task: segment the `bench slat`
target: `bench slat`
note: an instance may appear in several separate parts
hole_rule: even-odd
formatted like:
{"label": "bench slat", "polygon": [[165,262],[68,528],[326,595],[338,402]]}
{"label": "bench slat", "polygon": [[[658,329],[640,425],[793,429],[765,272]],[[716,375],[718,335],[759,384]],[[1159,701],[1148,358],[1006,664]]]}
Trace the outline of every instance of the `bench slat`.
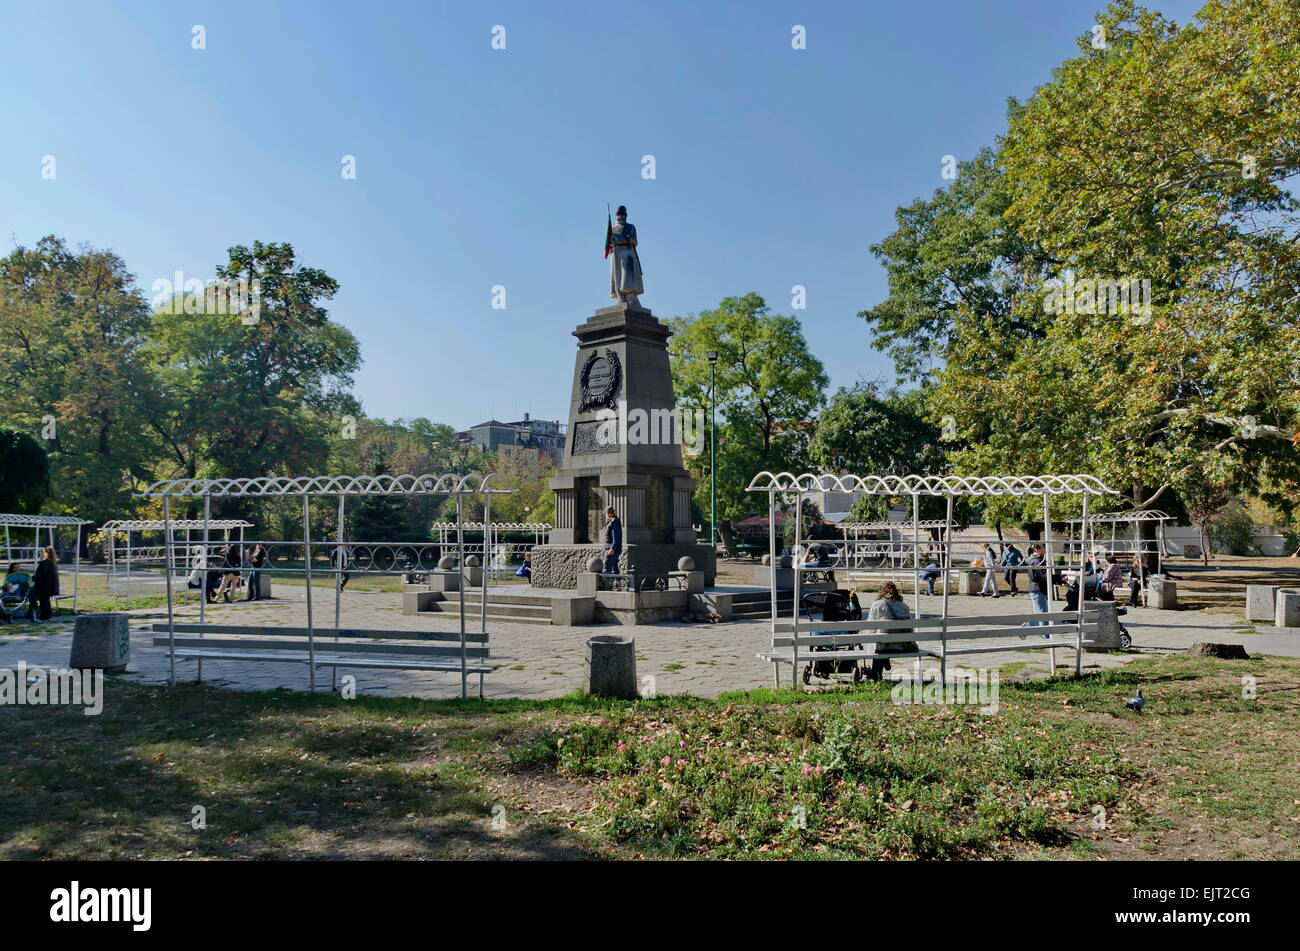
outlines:
{"label": "bench slat", "polygon": [[[833,652],[803,652],[798,655],[797,663],[805,663],[815,661],[830,661],[868,659],[887,659],[938,658],[939,654],[926,650],[921,651],[880,654],[869,651],[850,650]],[[757,654],[759,658],[770,662],[791,663],[790,651],[764,651]]]}
{"label": "bench slat", "polygon": [[[931,651],[879,654],[867,651],[851,650],[831,652],[801,652],[797,658],[796,663],[864,659],[901,659],[921,657],[939,658],[940,654]],[[1075,649],[1076,641],[1072,640],[1041,641],[1025,644],[1019,643],[966,648],[950,648],[947,652],[947,657],[985,653],[1013,652],[1054,648]],[[771,662],[791,663],[791,654],[789,650],[781,651],[772,650],[757,653],[758,658]],[[1089,646],[1094,642],[1085,638],[1082,645]]]}
{"label": "bench slat", "polygon": [[[945,621],[941,617],[882,621],[807,621],[801,619],[798,623],[799,632],[808,632],[842,630],[861,631],[879,630],[884,631],[910,628],[919,630],[942,628]],[[948,617],[947,622],[949,631],[960,628],[1016,624],[1028,621],[1078,622],[1078,611],[974,617]],[[792,633],[795,625],[788,620],[780,620],[774,625],[777,633]],[[1098,612],[1084,610],[1085,623],[1096,622],[1099,616]]]}
{"label": "bench slat", "polygon": [[[257,636],[308,637],[308,629],[304,627],[290,627],[231,625],[200,623],[177,623],[170,629],[166,623],[154,623],[151,629],[156,633],[166,633],[173,628],[176,633],[206,633]],[[460,637],[459,632],[398,630],[342,629],[318,627],[314,629],[314,638],[381,638],[390,640],[449,641],[459,643]],[[466,643],[487,643],[488,637],[480,633],[466,633],[465,637]]]}
{"label": "bench slat", "polygon": [[[318,652],[347,652],[439,657],[460,657],[461,648],[453,646],[427,646],[419,644],[396,644],[376,643],[330,642],[316,646]],[[213,637],[207,638],[177,637],[174,645],[179,648],[243,649],[261,651],[271,650],[305,652],[309,649],[306,640],[245,639]],[[465,657],[483,658],[489,656],[489,648],[466,646]],[[154,646],[169,647],[171,639],[164,636],[155,636]]]}
{"label": "bench slat", "polygon": [[[379,659],[367,660],[360,658],[319,656],[316,660],[316,667],[357,667],[447,671],[456,672],[461,670],[460,664],[446,661],[386,661]],[[286,654],[265,654],[253,651],[203,650],[187,648],[176,652],[178,659],[187,660],[208,660],[292,662],[306,664],[309,659],[305,656],[294,656]],[[499,665],[483,664],[466,664],[465,671],[473,673],[489,673],[498,669]]]}
{"label": "bench slat", "polygon": [[[911,634],[904,632],[878,634],[856,632],[843,634],[807,635],[795,637],[777,637],[773,639],[772,647],[788,647],[795,643],[800,646],[854,644],[861,643],[895,643],[908,640],[930,643],[943,640],[937,633],[924,633]],[[1044,634],[1072,634],[1079,630],[1078,624],[1047,624],[1034,627],[1017,627],[970,631],[966,630],[958,631],[949,630],[947,638],[948,642],[996,637],[1040,636]],[[1098,632],[1099,624],[1083,624],[1084,635]]]}

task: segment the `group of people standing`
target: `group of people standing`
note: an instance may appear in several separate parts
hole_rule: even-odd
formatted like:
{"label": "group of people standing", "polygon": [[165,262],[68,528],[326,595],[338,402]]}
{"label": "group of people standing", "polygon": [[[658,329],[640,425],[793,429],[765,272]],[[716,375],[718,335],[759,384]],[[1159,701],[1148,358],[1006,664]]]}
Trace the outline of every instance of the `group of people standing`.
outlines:
{"label": "group of people standing", "polygon": [[186,581],[190,589],[202,589],[209,604],[221,600],[230,602],[244,583],[243,571],[247,568],[247,601],[261,600],[261,573],[267,557],[267,548],[258,542],[245,550],[241,545],[233,543],[224,546],[213,553],[206,553],[202,547],[195,547],[192,551],[193,557],[192,570]]}

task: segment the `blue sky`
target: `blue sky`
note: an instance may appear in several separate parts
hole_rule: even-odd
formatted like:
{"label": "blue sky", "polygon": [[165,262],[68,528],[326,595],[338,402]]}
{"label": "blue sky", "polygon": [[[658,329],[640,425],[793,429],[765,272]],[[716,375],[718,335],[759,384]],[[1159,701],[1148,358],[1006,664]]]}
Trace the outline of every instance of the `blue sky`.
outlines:
{"label": "blue sky", "polygon": [[[487,418],[566,417],[576,325],[608,301],[608,267],[601,255],[606,203],[627,205],[640,236],[648,305],[661,318],[697,312],[728,296],[757,290],[777,312],[796,313],[835,386],[893,375],[856,314],[885,296],[885,276],[867,248],[892,230],[894,208],[941,186],[942,156],[969,157],[1003,129],[1007,96],[1024,98],[1066,58],[1092,23],[1101,0],[941,0],[932,3],[702,2],[547,3],[224,2],[32,3],[0,6],[0,213],[5,250],[51,233],[119,252],[144,288],[175,271],[209,278],[231,244],[288,240],[305,264],[325,269],[342,284],[330,313],[359,337],[365,361],[354,387],[371,416],[429,418],[463,427]],[[1151,4],[1184,23],[1200,3],[1167,0]],[[791,286],[807,287],[807,309],[791,310]],[[44,155],[56,156],[57,179],[41,180]],[[342,156],[356,156],[356,180],[340,176]],[[191,49],[192,26],[206,28],[206,50]],[[791,49],[791,29],[805,26],[807,49]],[[493,285],[506,287],[506,310],[491,308]],[[656,179],[642,178],[642,156],[655,156]],[[490,46],[495,25],[505,26],[506,50]]]}

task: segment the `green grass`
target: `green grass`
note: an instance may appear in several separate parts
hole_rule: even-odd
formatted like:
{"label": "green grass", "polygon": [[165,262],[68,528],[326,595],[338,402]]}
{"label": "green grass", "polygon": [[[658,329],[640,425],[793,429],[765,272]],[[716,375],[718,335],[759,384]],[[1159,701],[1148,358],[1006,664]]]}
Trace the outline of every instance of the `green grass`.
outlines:
{"label": "green grass", "polygon": [[[635,702],[605,701],[574,695],[547,701],[341,698],[286,691],[246,692],[185,683],[173,689],[111,680],[104,713],[94,718],[66,708],[0,707],[0,858],[356,857],[523,858],[959,858],[1294,857],[1300,847],[1300,661],[1276,659],[1234,661],[1174,657],[1136,662],[1092,677],[1001,684],[1001,713],[986,716],[973,708],[895,705],[887,683],[809,693],[784,688],[732,693],[718,698],[663,697]],[[1140,686],[1149,701],[1142,715],[1123,710],[1123,702]],[[195,805],[206,809],[206,829],[190,826]]]}

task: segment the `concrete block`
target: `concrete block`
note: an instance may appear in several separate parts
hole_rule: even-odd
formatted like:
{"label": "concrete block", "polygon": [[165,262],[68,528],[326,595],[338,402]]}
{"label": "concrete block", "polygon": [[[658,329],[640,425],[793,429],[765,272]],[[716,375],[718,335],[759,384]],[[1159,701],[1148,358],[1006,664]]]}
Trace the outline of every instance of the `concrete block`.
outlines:
{"label": "concrete block", "polygon": [[1086,645],[1084,649],[1086,653],[1103,653],[1107,651],[1121,649],[1118,605],[1114,602],[1096,601],[1098,602],[1085,602],[1085,610],[1090,611],[1095,609],[1098,613],[1098,631],[1094,634],[1085,636],[1094,643]]}
{"label": "concrete block", "polygon": [[638,699],[634,637],[620,635],[599,635],[588,639],[586,657],[588,693],[595,696],[619,699]]}
{"label": "concrete block", "polygon": [[1294,589],[1279,589],[1276,598],[1275,625],[1279,627],[1295,628],[1300,626],[1300,590]]}
{"label": "concrete block", "polygon": [[1177,588],[1176,583],[1173,579],[1154,577],[1148,578],[1148,607],[1171,610],[1177,609]]}
{"label": "concrete block", "polygon": [[585,597],[594,597],[600,589],[599,577],[599,573],[595,572],[578,572],[576,588],[578,594]]}
{"label": "concrete block", "polygon": [[701,594],[690,594],[688,601],[688,607],[691,613],[698,614],[717,614],[722,621],[731,621],[733,612],[733,594],[726,593],[705,592]]}
{"label": "concrete block", "polygon": [[574,597],[572,598],[552,598],[551,603],[551,621],[552,625],[569,626],[575,626],[588,625],[594,623],[595,608],[595,597]]}
{"label": "concrete block", "polygon": [[108,673],[120,673],[126,669],[130,655],[128,616],[120,613],[102,613],[76,616],[69,663],[70,668],[102,669]]}
{"label": "concrete block", "polygon": [[430,610],[433,603],[443,600],[441,593],[427,590],[402,591],[402,615],[415,615]]}
{"label": "concrete block", "polygon": [[1259,621],[1274,622],[1276,609],[1276,596],[1280,586],[1274,585],[1248,585],[1246,591],[1246,615],[1249,621]]}

